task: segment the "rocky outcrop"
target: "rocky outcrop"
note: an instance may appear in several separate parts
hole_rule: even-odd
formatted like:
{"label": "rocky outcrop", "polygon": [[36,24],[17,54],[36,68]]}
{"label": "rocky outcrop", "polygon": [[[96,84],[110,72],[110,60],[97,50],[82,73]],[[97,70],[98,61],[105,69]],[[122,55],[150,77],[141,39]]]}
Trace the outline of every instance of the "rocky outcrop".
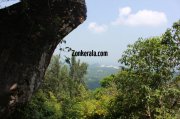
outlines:
{"label": "rocky outcrop", "polygon": [[54,50],[58,44],[63,38],[80,24],[86,19],[86,6],[84,0],[22,0],[21,2],[14,5],[8,8],[0,9],[0,117],[1,119],[5,118],[7,114],[13,110],[13,108],[19,104],[22,104],[28,101],[31,97],[34,91],[38,88],[41,83],[45,73],[47,67],[49,63]]}

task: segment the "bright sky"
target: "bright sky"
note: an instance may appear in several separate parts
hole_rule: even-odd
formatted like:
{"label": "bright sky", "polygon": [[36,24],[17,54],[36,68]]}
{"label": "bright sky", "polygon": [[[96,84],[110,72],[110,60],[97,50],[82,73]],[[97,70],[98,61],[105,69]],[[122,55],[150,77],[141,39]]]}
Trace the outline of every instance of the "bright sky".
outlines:
{"label": "bright sky", "polygon": [[[97,63],[109,65],[118,65],[117,61],[121,56],[123,52],[127,49],[127,45],[133,43],[140,37],[146,38],[154,36],[160,35],[165,32],[166,29],[171,27],[174,22],[180,19],[180,0],[86,0],[87,8],[88,12],[87,13],[87,20],[81,25],[67,36],[64,38],[67,42],[64,46],[64,44],[60,47],[65,47],[67,46],[73,49],[78,51],[82,50],[87,51],[91,50],[102,51],[108,51],[109,55],[108,57],[78,57],[83,61],[90,63]],[[58,47],[55,53],[59,52]]]}
{"label": "bright sky", "polygon": [[21,0],[0,0],[0,9],[6,7],[7,7],[16,3],[20,1]]}
{"label": "bright sky", "polygon": [[180,18],[180,0],[86,0],[88,12],[87,15],[87,20],[80,26],[68,35],[65,39],[67,41],[66,45],[78,51],[81,50],[85,50],[108,51],[109,55],[108,57],[95,57],[97,58],[89,57],[80,57],[80,59],[89,63],[96,63],[112,65],[118,65],[117,61],[121,56],[123,52],[127,49],[127,45],[133,43],[140,37],[146,38],[154,36],[160,35],[176,21]]}

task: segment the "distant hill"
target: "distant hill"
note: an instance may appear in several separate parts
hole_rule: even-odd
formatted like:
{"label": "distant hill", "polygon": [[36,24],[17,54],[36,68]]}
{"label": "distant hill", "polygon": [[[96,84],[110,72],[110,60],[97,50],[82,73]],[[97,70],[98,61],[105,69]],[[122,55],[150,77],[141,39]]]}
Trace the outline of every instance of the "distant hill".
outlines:
{"label": "distant hill", "polygon": [[89,89],[94,89],[100,86],[100,85],[99,81],[105,77],[109,76],[109,75],[117,73],[119,70],[119,68],[115,66],[109,65],[111,66],[96,64],[91,64],[93,65],[89,65],[88,68],[88,73],[86,77],[87,79],[86,83]]}

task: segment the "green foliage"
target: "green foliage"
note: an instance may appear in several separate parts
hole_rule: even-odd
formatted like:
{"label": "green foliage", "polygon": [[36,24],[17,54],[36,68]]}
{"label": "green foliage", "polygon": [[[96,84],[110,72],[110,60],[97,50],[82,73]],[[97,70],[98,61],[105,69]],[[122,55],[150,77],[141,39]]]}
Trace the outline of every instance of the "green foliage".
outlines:
{"label": "green foliage", "polygon": [[102,79],[100,82],[102,87],[92,91],[87,90],[85,83],[85,76],[87,72],[87,63],[82,63],[74,57],[68,59],[68,66],[61,63],[58,56],[53,56],[51,63],[46,73],[45,79],[40,89],[26,106],[19,109],[14,113],[14,117],[21,119],[27,118],[28,119],[176,119],[180,118],[180,73],[179,75],[180,65],[180,20],[173,25],[172,29],[168,29],[161,37],[154,37],[146,39],[140,39],[132,45],[129,45],[127,50],[124,53],[122,58],[118,61],[124,64],[124,68],[115,75],[111,75]]}
{"label": "green foliage", "polygon": [[38,91],[29,103],[25,106],[19,109],[14,113],[14,117],[21,119],[27,118],[28,119],[59,119],[72,117],[73,114],[71,114],[72,106],[79,100],[85,99],[88,95],[87,89],[86,89],[84,81],[84,77],[86,73],[87,68],[87,64],[76,61],[75,57],[71,58],[72,62],[70,65],[70,69],[67,65],[63,65],[60,61],[60,57],[58,56],[53,56],[51,60],[51,62],[47,70],[45,77],[45,79],[42,84],[40,88]]}
{"label": "green foliage", "polygon": [[39,90],[29,103],[25,106],[17,110],[16,111],[12,117],[13,117],[12,119],[16,118],[21,119],[61,119],[62,115],[62,109],[61,105],[58,101],[56,97],[55,97],[51,91],[48,95],[46,94],[41,90]]}
{"label": "green foliage", "polygon": [[109,75],[111,76],[106,77],[100,81],[101,87],[109,87],[111,84],[112,81],[113,83],[114,75]]}
{"label": "green foliage", "polygon": [[123,59],[118,60],[120,61],[126,65],[129,69],[129,70],[133,70],[136,74],[141,75],[144,77],[145,77],[149,78],[144,80],[147,81],[148,84],[155,88],[162,85],[168,81],[171,80],[175,71],[176,61],[172,60],[173,58],[172,54],[170,54],[171,50],[167,45],[164,45],[160,42],[162,42],[162,38],[158,37],[153,37],[155,38],[150,38],[145,40],[141,39],[137,41],[134,45],[129,45],[128,50],[126,50],[122,58]]}
{"label": "green foliage", "polygon": [[171,119],[176,118],[176,114],[180,107],[179,100],[180,102],[180,91],[179,87],[172,85],[178,80],[179,74],[175,75],[179,69],[179,61],[180,56],[179,53],[180,49],[179,44],[180,40],[179,37],[180,21],[174,24],[172,29],[168,29],[162,37],[154,37],[146,39],[139,39],[134,45],[129,45],[127,49],[122,57],[119,61],[125,65],[125,69],[120,72],[114,79],[117,85],[118,91],[118,95],[115,101],[111,103],[110,113],[109,117],[114,118],[130,118],[135,119],[144,118]]}
{"label": "green foliage", "polygon": [[[115,99],[115,95],[117,94],[117,91],[115,86],[112,86],[108,88],[101,88],[97,89],[92,93],[86,96],[89,96],[76,102],[72,109],[71,114],[78,119],[102,119],[106,118],[109,112],[108,111],[109,106],[111,102]],[[72,116],[71,118],[73,118]]]}

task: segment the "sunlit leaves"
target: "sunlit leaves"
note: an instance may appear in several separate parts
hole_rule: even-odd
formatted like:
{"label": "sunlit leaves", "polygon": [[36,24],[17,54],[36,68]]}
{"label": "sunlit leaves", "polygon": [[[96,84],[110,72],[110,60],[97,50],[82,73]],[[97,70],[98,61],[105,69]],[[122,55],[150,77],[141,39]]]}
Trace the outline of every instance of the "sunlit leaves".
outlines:
{"label": "sunlit leaves", "polygon": [[129,45],[127,50],[124,53],[122,57],[119,61],[124,64],[125,68],[118,74],[114,77],[114,79],[117,85],[118,92],[118,96],[116,97],[116,101],[112,103],[110,110],[110,117],[117,118],[156,118],[160,119],[163,118],[171,119],[175,118],[178,111],[180,107],[179,102],[180,101],[179,92],[180,92],[178,84],[179,74],[178,68],[179,68],[180,57],[179,52],[180,52],[179,41],[179,33],[180,35],[179,28],[180,23],[179,21],[174,24],[172,29],[168,29],[161,37],[153,37],[146,39],[141,38],[136,42],[132,45]]}

